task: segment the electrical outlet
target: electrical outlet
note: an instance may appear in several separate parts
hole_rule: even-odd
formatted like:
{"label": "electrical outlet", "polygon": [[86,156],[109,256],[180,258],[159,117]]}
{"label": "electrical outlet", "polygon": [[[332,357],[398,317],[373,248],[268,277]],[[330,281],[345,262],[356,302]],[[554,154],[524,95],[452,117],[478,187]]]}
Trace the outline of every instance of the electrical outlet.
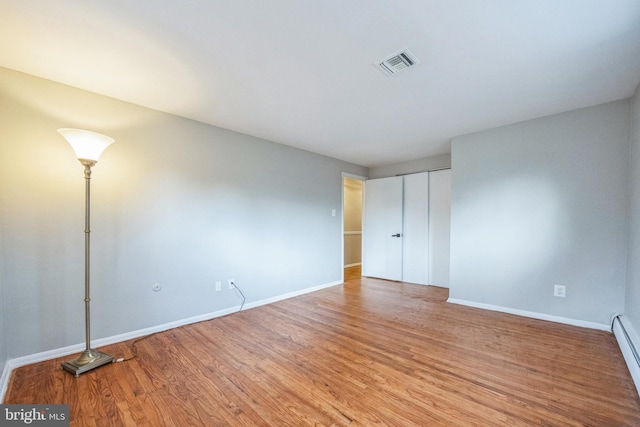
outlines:
{"label": "electrical outlet", "polygon": [[215,284],[215,289],[217,292],[221,291],[221,286],[222,282],[221,281],[217,281]]}
{"label": "electrical outlet", "polygon": [[162,288],[162,285],[160,283],[156,283],[152,286],[152,290],[155,292],[159,292]]}
{"label": "electrical outlet", "polygon": [[562,297],[562,298],[566,297],[566,286],[562,285],[555,285],[554,288],[554,296],[557,297]]}
{"label": "electrical outlet", "polygon": [[228,284],[228,288],[230,289],[234,289],[235,287],[235,279],[229,279]]}

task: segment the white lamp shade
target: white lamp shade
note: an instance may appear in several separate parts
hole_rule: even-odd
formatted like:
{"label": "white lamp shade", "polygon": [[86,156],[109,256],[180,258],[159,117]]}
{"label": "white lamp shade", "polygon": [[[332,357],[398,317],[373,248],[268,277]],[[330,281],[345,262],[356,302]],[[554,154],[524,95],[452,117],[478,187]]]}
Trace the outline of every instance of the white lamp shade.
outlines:
{"label": "white lamp shade", "polygon": [[114,139],[104,135],[95,132],[77,129],[66,128],[62,128],[57,130],[68,142],[72,147],[75,152],[78,159],[83,159],[97,161],[102,153],[108,146],[114,142]]}

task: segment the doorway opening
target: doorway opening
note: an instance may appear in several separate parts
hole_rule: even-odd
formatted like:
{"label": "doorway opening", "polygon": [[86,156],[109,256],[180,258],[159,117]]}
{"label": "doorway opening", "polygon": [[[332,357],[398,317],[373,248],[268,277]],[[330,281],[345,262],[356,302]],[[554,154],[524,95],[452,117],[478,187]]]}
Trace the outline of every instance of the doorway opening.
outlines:
{"label": "doorway opening", "polygon": [[343,281],[358,279],[362,276],[362,240],[363,196],[363,183],[366,178],[347,174],[343,174],[343,266],[344,270]]}

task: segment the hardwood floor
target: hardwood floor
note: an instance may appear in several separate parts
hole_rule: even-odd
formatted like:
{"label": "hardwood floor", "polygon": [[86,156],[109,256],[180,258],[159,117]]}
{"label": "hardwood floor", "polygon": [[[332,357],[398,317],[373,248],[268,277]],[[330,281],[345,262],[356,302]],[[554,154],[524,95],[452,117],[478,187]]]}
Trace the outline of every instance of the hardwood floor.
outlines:
{"label": "hardwood floor", "polygon": [[[61,358],[15,369],[4,403],[69,403],[72,426],[189,426],[258,425],[283,426],[323,425],[350,426],[640,426],[640,401],[616,343],[611,333],[551,323],[446,303],[447,289],[362,278],[325,290],[153,335],[136,343],[137,357],[129,361],[107,365],[76,378],[60,369]],[[117,357],[132,356],[132,341],[106,347],[102,350]]]}
{"label": "hardwood floor", "polygon": [[356,279],[360,279],[362,275],[361,272],[361,265],[355,265],[357,266],[345,267],[344,270],[344,281],[347,281]]}

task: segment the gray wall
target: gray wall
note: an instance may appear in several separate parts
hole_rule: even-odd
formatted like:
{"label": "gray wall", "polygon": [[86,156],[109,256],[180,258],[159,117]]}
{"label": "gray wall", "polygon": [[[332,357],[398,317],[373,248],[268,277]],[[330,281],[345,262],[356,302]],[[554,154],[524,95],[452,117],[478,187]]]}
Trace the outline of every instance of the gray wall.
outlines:
{"label": "gray wall", "polygon": [[[608,325],[612,313],[623,311],[627,244],[628,156],[631,103],[627,100],[561,114],[455,138],[452,142],[452,202],[450,298]],[[566,285],[566,298],[553,297],[554,284]]]}
{"label": "gray wall", "polygon": [[630,198],[630,212],[629,217],[630,221],[626,295],[624,312],[631,322],[636,332],[640,332],[640,85],[633,99],[632,116],[631,149],[631,162],[630,181],[631,185]]}
{"label": "gray wall", "polygon": [[[0,245],[0,378],[6,364],[7,359],[7,355],[5,339],[6,334],[5,321],[4,317],[6,312],[4,297],[4,280],[2,272],[2,245]],[[0,243],[2,240],[2,231],[0,227]],[[0,219],[2,216],[2,208],[0,204]]]}
{"label": "gray wall", "polygon": [[443,154],[436,156],[428,157],[389,165],[374,167],[370,168],[369,173],[370,178],[381,178],[429,171],[434,170],[450,168],[451,166],[451,154]]}
{"label": "gray wall", "polygon": [[[341,212],[342,172],[367,176],[365,168],[111,99],[5,69],[0,69],[0,267],[7,323],[0,330],[5,337],[2,360],[83,342],[83,304],[84,182],[82,168],[69,145],[55,130],[61,127],[76,127],[104,133],[116,139],[92,171],[92,338],[107,337],[240,305],[240,300],[232,290],[214,291],[214,282],[235,278],[249,303],[341,280],[341,215],[331,216],[332,209]],[[163,284],[162,292],[154,293],[151,287],[156,282]]]}

